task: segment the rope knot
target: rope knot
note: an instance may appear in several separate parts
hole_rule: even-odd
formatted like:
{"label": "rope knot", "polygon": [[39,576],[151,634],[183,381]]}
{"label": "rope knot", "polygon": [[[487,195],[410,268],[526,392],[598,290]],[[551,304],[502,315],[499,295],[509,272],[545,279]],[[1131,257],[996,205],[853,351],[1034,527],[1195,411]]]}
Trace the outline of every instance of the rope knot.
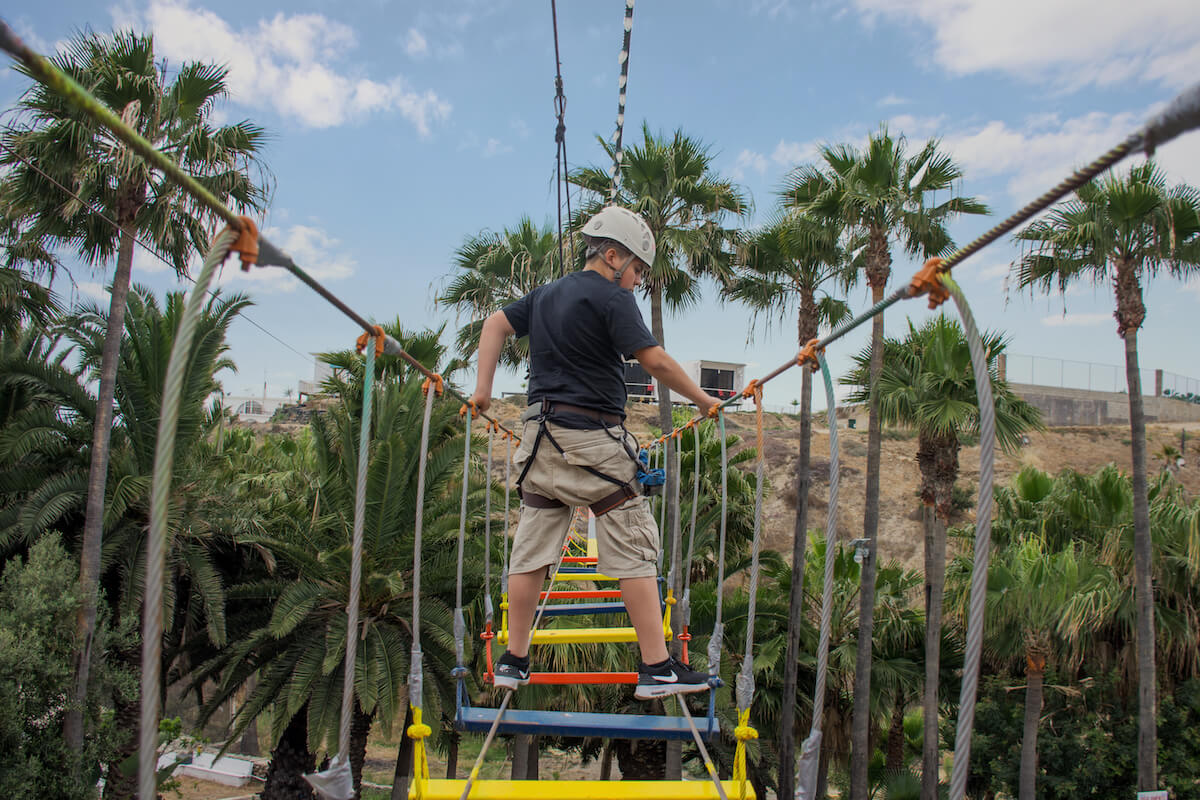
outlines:
{"label": "rope knot", "polygon": [[422,387],[423,394],[427,396],[432,385],[435,391],[436,396],[442,396],[444,393],[444,381],[441,375],[435,373],[423,380]]}
{"label": "rope knot", "polygon": [[459,413],[459,417],[465,417],[469,410],[472,417],[477,417],[479,412],[475,402],[468,399],[460,408]]}
{"label": "rope knot", "polygon": [[908,287],[908,297],[916,297],[927,293],[929,297],[929,309],[935,309],[947,300],[950,296],[949,290],[944,286],[941,275],[941,267],[944,262],[941,258],[933,257],[928,259],[920,270],[913,276]]}
{"label": "rope knot", "polygon": [[414,723],[408,727],[407,734],[411,739],[419,740],[430,737],[432,733],[432,728],[426,724],[420,723]]}
{"label": "rope knot", "polygon": [[375,353],[376,357],[382,356],[384,352],[385,340],[385,334],[381,326],[375,325],[372,333],[363,332],[356,340],[356,351],[361,354],[364,352],[370,339],[374,337],[375,343]]}
{"label": "rope knot", "polygon": [[758,732],[754,727],[748,725],[738,725],[734,731],[736,740],[742,742],[760,738]]}
{"label": "rope knot", "polygon": [[759,383],[758,379],[752,379],[747,385],[742,392],[742,397],[749,399],[754,398],[754,399],[761,398],[762,394],[762,389]]}
{"label": "rope knot", "polygon": [[806,363],[810,364],[815,371],[819,366],[818,355],[824,353],[824,348],[817,349],[817,345],[819,341],[816,337],[808,341],[803,347],[798,354],[796,360],[797,365],[803,367]]}
{"label": "rope knot", "polygon": [[707,413],[707,417],[711,419],[715,419],[719,418],[723,410],[722,404],[718,403],[710,407]]}

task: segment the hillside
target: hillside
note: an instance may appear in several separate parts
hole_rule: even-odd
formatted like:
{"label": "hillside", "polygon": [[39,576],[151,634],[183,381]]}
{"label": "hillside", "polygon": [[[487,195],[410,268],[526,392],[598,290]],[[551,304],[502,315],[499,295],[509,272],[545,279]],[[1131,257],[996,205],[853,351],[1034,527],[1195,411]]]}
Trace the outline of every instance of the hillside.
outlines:
{"label": "hillside", "polygon": [[[881,560],[898,559],[910,568],[921,569],[923,559],[915,436],[906,431],[885,431],[881,459],[882,466],[879,553]],[[1122,426],[1056,428],[1029,435],[1030,443],[1011,455],[997,451],[997,483],[1002,485],[1027,464],[1052,473],[1069,467],[1087,473],[1112,462],[1125,471],[1131,470],[1128,427]],[[795,471],[800,426],[796,416],[769,413],[765,419],[767,469],[773,491],[766,502],[765,546],[789,552],[795,508]],[[841,482],[837,532],[843,541],[862,535],[867,437],[865,413],[857,419],[859,427],[850,430],[842,418],[839,430]],[[809,527],[824,531],[828,507],[829,429],[814,425]],[[979,468],[979,447],[965,447],[960,456],[960,487],[971,491],[971,508],[956,520],[960,525],[973,519]],[[1149,425],[1147,449],[1152,473],[1162,467],[1154,456],[1166,443],[1178,447],[1180,430],[1185,424]],[[1192,497],[1200,491],[1200,445],[1189,438],[1187,464],[1178,476]],[[628,428],[644,442],[657,419],[655,406],[635,405],[630,408]],[[735,411],[727,416],[727,429],[752,445],[754,434],[754,414]],[[499,402],[493,409],[504,424],[514,427],[519,416],[518,407]]]}

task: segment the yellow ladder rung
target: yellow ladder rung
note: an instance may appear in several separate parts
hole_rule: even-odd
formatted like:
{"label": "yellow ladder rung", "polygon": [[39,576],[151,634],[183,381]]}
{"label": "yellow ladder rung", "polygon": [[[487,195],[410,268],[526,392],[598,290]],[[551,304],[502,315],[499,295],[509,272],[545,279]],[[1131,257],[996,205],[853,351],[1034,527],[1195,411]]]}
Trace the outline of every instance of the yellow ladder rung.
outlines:
{"label": "yellow ladder rung", "polygon": [[[699,800],[720,800],[712,780],[665,781],[573,781],[551,780],[476,780],[472,785],[470,796],[471,800],[577,800]],[[432,779],[411,783],[408,798],[430,800],[459,800],[467,782],[463,780]],[[726,795],[730,798],[739,797],[742,787],[736,781],[721,781]],[[748,781],[744,787],[746,799],[753,800],[756,796]]]}
{"label": "yellow ladder rung", "polygon": [[[628,643],[638,641],[634,627],[612,627],[610,628],[582,628],[540,629],[533,632],[531,644],[568,644],[591,643]],[[507,630],[501,630],[497,635],[498,642],[504,646],[508,643],[509,636]],[[671,631],[668,627],[664,632],[665,641],[670,641],[672,637]]]}

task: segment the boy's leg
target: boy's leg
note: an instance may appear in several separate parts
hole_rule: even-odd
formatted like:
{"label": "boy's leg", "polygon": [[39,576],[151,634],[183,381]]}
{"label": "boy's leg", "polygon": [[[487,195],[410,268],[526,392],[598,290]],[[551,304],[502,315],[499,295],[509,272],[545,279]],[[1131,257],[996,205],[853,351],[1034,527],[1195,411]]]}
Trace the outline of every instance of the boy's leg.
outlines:
{"label": "boy's leg", "polygon": [[638,578],[624,578],[619,581],[622,595],[630,621],[637,634],[642,661],[648,664],[654,664],[667,659],[668,654],[663,633],[663,621],[656,577],[640,577]]}
{"label": "boy's leg", "polygon": [[509,639],[507,648],[510,653],[521,658],[528,657],[533,622],[540,592],[546,579],[547,569],[541,568],[533,571],[517,574],[510,574],[508,599]]}

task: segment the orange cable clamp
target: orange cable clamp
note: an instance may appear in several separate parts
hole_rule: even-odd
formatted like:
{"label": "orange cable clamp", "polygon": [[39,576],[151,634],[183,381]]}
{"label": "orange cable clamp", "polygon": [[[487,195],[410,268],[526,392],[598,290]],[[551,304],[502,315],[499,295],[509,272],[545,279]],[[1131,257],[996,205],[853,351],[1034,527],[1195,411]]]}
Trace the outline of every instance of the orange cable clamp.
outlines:
{"label": "orange cable clamp", "polygon": [[473,417],[479,417],[479,412],[476,403],[471,400],[467,400],[461,407],[459,411],[459,417],[465,417],[469,409]]}
{"label": "orange cable clamp", "polygon": [[929,297],[929,309],[935,309],[951,297],[949,291],[943,284],[940,269],[944,260],[935,256],[927,260],[923,266],[911,279],[908,289],[909,297],[916,297],[928,293]]}
{"label": "orange cable clamp", "polygon": [[757,396],[761,398],[762,390],[757,379],[752,379],[747,385],[742,392],[742,397],[749,399]]}
{"label": "orange cable clamp", "polygon": [[812,337],[803,347],[797,355],[796,362],[798,366],[803,366],[807,363],[811,365],[814,370],[819,368],[818,354],[822,354],[825,348],[817,348],[819,339]]}
{"label": "orange cable clamp", "polygon": [[422,387],[423,394],[427,395],[432,385],[434,387],[436,396],[442,396],[444,393],[444,380],[440,374],[435,373],[423,380]]}
{"label": "orange cable clamp", "polygon": [[375,338],[375,353],[376,357],[382,356],[384,352],[385,340],[385,334],[381,326],[375,325],[373,334],[363,333],[356,339],[356,349],[359,354],[363,353],[368,343],[369,339]]}
{"label": "orange cable clamp", "polygon": [[258,230],[254,221],[248,216],[243,215],[239,217],[242,224],[241,228],[237,232],[238,236],[230,247],[230,252],[238,252],[241,262],[242,271],[248,272],[251,266],[256,264],[259,255]]}

